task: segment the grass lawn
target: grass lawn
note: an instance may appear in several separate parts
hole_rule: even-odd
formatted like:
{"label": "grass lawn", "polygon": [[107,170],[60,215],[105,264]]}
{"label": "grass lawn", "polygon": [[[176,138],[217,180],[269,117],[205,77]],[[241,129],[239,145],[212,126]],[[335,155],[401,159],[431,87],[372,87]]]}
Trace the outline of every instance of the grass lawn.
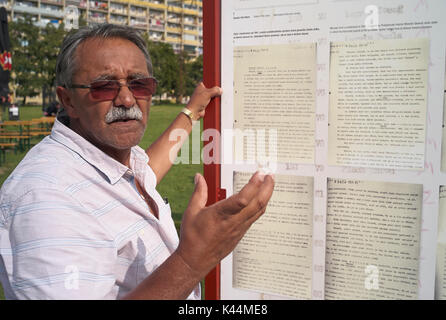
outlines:
{"label": "grass lawn", "polygon": [[[167,197],[171,206],[173,218],[178,231],[181,222],[182,214],[186,208],[194,187],[193,179],[196,172],[203,173],[203,168],[202,164],[179,164],[174,166],[159,184],[157,189],[163,198]],[[148,146],[163,132],[184,106],[182,105],[161,105],[151,107],[146,133],[141,141],[140,146],[144,148]],[[6,161],[0,168],[0,187],[24,156],[27,152],[19,152],[15,155],[13,151],[8,151],[6,157]],[[20,108],[20,120],[28,120],[41,117],[42,113],[40,106],[28,106]],[[3,299],[3,293],[0,285],[0,299]],[[37,144],[38,140],[32,140],[31,146]],[[190,146],[189,150],[193,150]],[[204,285],[202,287],[204,292]]]}

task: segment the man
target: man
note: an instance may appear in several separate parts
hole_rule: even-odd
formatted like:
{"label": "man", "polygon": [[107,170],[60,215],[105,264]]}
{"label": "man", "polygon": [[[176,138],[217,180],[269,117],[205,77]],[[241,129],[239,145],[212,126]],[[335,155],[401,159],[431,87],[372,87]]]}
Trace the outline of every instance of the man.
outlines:
{"label": "man", "polygon": [[139,35],[130,28],[110,25],[102,25],[91,28],[81,29],[64,40],[57,63],[57,96],[68,117],[59,116],[54,125],[51,135],[31,149],[4,184],[0,192],[0,277],[7,299],[200,299],[199,282],[220,260],[230,253],[252,223],[264,212],[273,190],[273,178],[256,173],[245,187],[236,195],[206,208],[207,186],[203,176],[195,175],[195,189],[183,217],[179,241],[171,216],[170,209],[155,189],[156,185],[170,169],[169,152],[178,142],[168,140],[171,130],[182,129],[191,132],[193,119],[202,118],[210,99],[221,94],[221,88],[205,88],[201,82],[194,91],[186,110],[180,113],[166,131],[145,151],[137,146],[145,131],[149,109],[156,82],[152,77],[152,67],[144,42]]}
{"label": "man", "polygon": [[59,111],[60,107],[60,106],[59,102],[55,101],[52,101],[48,107],[47,107],[43,113],[44,116],[48,117],[52,117],[56,116],[58,111]]}
{"label": "man", "polygon": [[[8,110],[11,103],[11,97],[8,90],[4,88],[3,89],[2,91],[0,88],[0,107],[1,105],[0,114],[0,123],[4,120],[8,118],[5,116],[4,115],[8,106]],[[4,117],[5,119],[2,118]]]}

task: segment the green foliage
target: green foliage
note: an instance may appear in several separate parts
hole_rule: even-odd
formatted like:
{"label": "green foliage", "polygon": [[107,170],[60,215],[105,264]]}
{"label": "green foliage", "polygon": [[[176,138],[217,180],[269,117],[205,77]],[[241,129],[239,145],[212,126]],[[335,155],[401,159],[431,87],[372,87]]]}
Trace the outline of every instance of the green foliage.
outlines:
{"label": "green foliage", "polygon": [[39,45],[40,67],[41,76],[44,82],[44,85],[50,87],[54,84],[56,76],[55,74],[57,57],[60,49],[61,45],[66,33],[63,28],[63,24],[61,24],[56,28],[52,23],[48,23],[42,30],[41,28]]}
{"label": "green foliage", "polygon": [[177,100],[177,103],[181,102],[184,95],[185,97],[186,94],[186,80],[187,76],[186,73],[186,69],[187,61],[188,57],[186,52],[182,51],[177,55],[178,67],[178,76],[176,80],[176,83],[175,96]]}
{"label": "green foliage", "polygon": [[154,72],[154,76],[159,82],[158,84],[157,95],[161,96],[162,94],[166,93],[170,96],[176,97],[179,102],[183,96],[190,96],[198,83],[203,77],[203,57],[201,56],[195,59],[190,58],[185,51],[175,55],[174,49],[169,44],[161,42],[155,42],[150,40],[146,32],[143,36],[144,36],[152,61]]}
{"label": "green foliage", "polygon": [[55,69],[58,52],[66,32],[63,28],[63,23],[56,28],[53,24],[49,23],[43,28],[40,28],[33,23],[31,16],[25,15],[23,19],[11,22],[9,29],[10,34],[13,62],[12,66],[15,77],[16,92],[18,96],[24,97],[23,105],[26,103],[25,98],[27,96],[32,97],[38,95],[44,87],[49,89],[53,86],[55,79]]}
{"label": "green foliage", "polygon": [[[57,58],[62,42],[66,34],[63,23],[56,27],[51,23],[48,23],[44,28],[40,30],[40,42],[39,40],[40,48],[39,52],[40,58],[39,73],[42,80],[42,87],[44,94],[44,105],[47,106],[46,95],[50,92],[49,99],[50,97],[49,103],[53,100],[51,93],[52,89],[55,85],[56,75],[55,71]],[[54,92],[54,98],[55,96],[55,90]]]}
{"label": "green foliage", "polygon": [[179,104],[184,96],[191,96],[196,86],[203,78],[203,57],[201,56],[195,59],[191,59],[186,52],[184,51],[177,55],[178,63],[178,76],[176,81],[176,85],[174,94]]}
{"label": "green foliage", "polygon": [[158,84],[157,95],[161,95],[165,93],[171,95],[175,92],[176,79],[178,75],[178,62],[175,54],[172,48],[168,43],[156,42],[149,40],[146,33],[145,38],[147,45],[151,58],[153,67],[153,71],[154,77],[158,80]]}
{"label": "green foliage", "polygon": [[[15,84],[17,88],[16,95],[23,97],[27,96],[32,97],[38,95],[42,87],[43,82],[39,74],[40,63],[39,58],[39,28],[33,24],[31,16],[25,15],[23,20],[14,21],[10,23],[9,28],[11,44],[12,58],[12,71],[15,75]],[[23,105],[26,102],[24,98]]]}
{"label": "green foliage", "polygon": [[199,57],[194,60],[193,60],[186,64],[186,94],[187,96],[191,96],[196,86],[199,82],[203,80],[203,57],[201,54]]}

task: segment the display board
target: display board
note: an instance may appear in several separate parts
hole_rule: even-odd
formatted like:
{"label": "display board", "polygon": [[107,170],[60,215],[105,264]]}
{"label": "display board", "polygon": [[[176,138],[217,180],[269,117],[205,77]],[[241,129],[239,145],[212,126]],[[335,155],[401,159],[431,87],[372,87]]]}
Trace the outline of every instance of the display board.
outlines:
{"label": "display board", "polygon": [[[214,123],[205,123],[205,131],[218,125],[220,147],[217,166],[204,166],[216,174],[213,187],[216,201],[224,189],[227,197],[238,191],[255,171],[260,169],[275,173],[276,186],[266,212],[251,228],[233,251],[206,282],[206,290],[213,282],[214,298],[229,299],[430,299],[446,297],[445,265],[446,231],[443,187],[446,183],[443,130],[444,122],[446,2],[441,0],[382,0],[373,2],[360,0],[227,0],[204,3],[204,20],[213,12],[221,23],[213,32],[221,37],[213,61],[221,64],[221,82],[223,93],[218,115],[213,114]],[[205,43],[205,80],[212,72],[206,50],[210,45]]]}

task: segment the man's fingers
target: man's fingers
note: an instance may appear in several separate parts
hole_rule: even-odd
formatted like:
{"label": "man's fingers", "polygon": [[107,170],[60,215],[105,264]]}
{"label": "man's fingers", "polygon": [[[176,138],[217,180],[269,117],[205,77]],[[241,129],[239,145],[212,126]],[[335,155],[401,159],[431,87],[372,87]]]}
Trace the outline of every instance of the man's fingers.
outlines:
{"label": "man's fingers", "polygon": [[218,86],[210,87],[212,88],[207,88],[202,80],[201,80],[197,86],[197,89],[201,91],[208,91],[209,94],[211,98],[217,96],[221,95],[223,93],[222,89]]}
{"label": "man's fingers", "polygon": [[[258,219],[265,213],[267,206],[267,204],[270,199],[272,195],[273,190],[269,193],[266,188],[261,191],[265,193],[263,194],[258,196],[262,199],[261,202],[263,202],[266,198],[266,204],[264,207],[260,208],[259,203],[260,205],[259,201],[256,206],[255,202],[252,207],[248,207],[242,212],[241,213],[241,217],[247,219],[243,222],[242,222],[245,226],[246,230]],[[259,210],[255,212],[256,208],[259,208]],[[274,180],[273,183],[273,187],[271,188],[274,188]]]}
{"label": "man's fingers", "polygon": [[231,215],[237,213],[249,204],[250,201],[255,195],[257,193],[263,178],[261,177],[259,172],[256,172],[251,178],[247,184],[237,193],[226,199],[218,202],[213,206],[218,213],[223,214]]}
{"label": "man's fingers", "polygon": [[262,215],[265,211],[274,189],[274,180],[271,175],[266,175],[262,187],[257,194],[244,209],[242,209],[238,216],[240,217],[241,222],[246,221],[250,225]]}
{"label": "man's fingers", "polygon": [[210,93],[210,96],[213,97],[222,95],[223,92],[221,88],[217,86],[215,86],[213,87],[208,89]]}
{"label": "man's fingers", "polygon": [[251,178],[247,184],[240,190],[240,192],[230,197],[215,204],[215,208],[219,214],[225,214],[230,214],[228,215],[236,214],[249,205],[252,200],[255,196],[259,194],[260,189],[264,187],[263,185],[265,176],[259,172],[256,172]]}

